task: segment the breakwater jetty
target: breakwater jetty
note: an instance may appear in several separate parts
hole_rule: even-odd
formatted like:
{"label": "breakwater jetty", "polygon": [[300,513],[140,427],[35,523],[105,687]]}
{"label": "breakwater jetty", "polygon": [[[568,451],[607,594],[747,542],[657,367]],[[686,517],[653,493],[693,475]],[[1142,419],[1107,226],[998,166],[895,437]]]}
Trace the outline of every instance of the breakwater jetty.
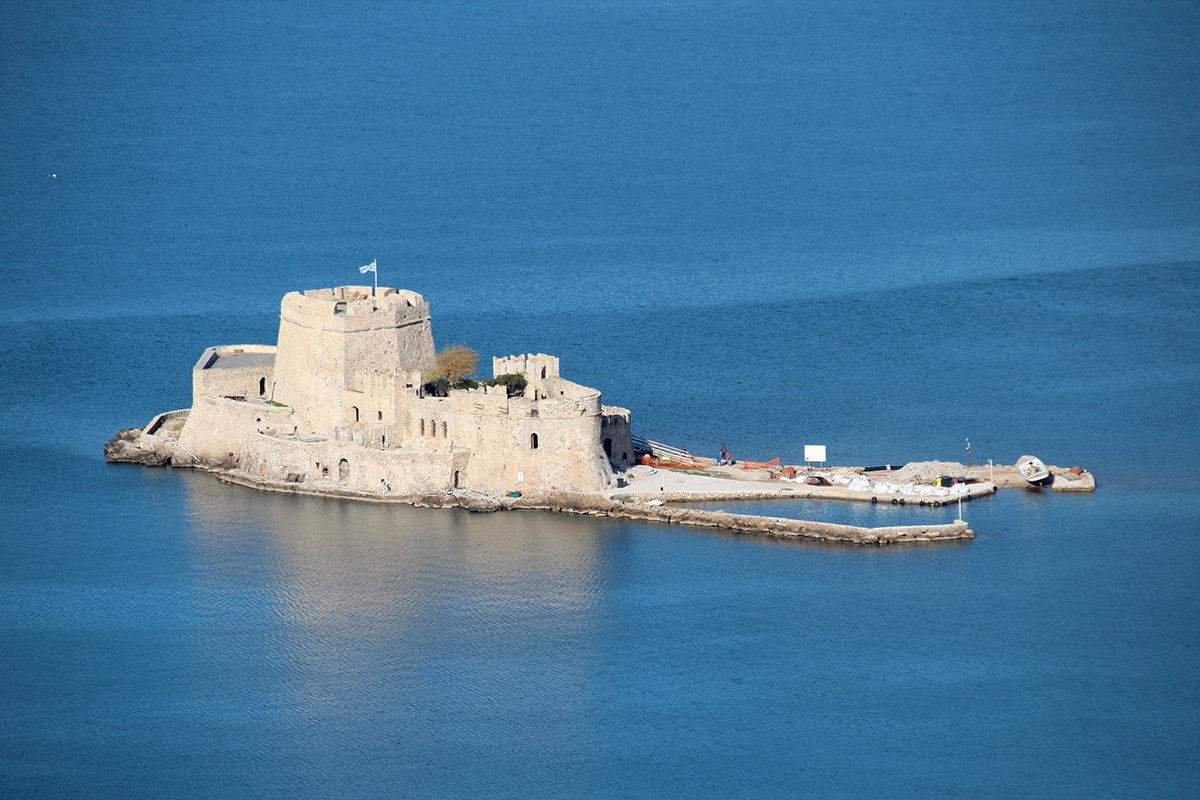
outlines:
{"label": "breakwater jetty", "polygon": [[[882,545],[971,539],[975,535],[964,520],[943,524],[927,524],[871,528],[822,522],[704,510],[668,505],[660,498],[643,499],[626,496],[621,499],[613,499],[598,493],[555,491],[534,491],[515,497],[486,495],[464,491],[403,496],[367,493],[339,487],[267,480],[253,474],[235,471],[214,471],[216,478],[222,482],[265,491],[437,508],[460,508],[476,512],[497,512],[509,510],[536,510],[718,529],[738,534],[786,539],[803,539],[855,545]],[[692,501],[706,499],[704,495],[673,494],[672,499]]]}

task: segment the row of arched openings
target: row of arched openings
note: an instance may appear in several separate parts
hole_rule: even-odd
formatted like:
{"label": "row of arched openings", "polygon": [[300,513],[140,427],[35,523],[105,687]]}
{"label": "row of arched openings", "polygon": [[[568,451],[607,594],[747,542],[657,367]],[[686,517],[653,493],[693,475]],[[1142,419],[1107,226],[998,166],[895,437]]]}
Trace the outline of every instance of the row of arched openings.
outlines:
{"label": "row of arched openings", "polygon": [[[356,406],[351,406],[350,413],[355,423],[360,422],[360,409]],[[383,420],[383,414],[382,410],[377,410],[376,415],[377,421],[382,422]]]}
{"label": "row of arched openings", "polygon": [[[439,435],[438,421],[432,419],[427,422],[424,418],[419,421],[419,430],[421,436],[435,437]],[[446,421],[440,422],[440,436],[445,439],[448,435],[448,426]]]}

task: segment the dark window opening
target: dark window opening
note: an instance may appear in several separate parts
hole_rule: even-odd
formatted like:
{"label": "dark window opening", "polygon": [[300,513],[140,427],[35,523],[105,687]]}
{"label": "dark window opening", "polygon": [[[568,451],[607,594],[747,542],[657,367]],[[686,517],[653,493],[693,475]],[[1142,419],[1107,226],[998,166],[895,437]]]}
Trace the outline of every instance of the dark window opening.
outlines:
{"label": "dark window opening", "polygon": [[448,432],[447,422],[443,421],[442,424],[442,438],[447,438]]}
{"label": "dark window opening", "polygon": [[261,377],[259,381],[259,396],[265,395],[266,389],[265,377]]}
{"label": "dark window opening", "polygon": [[541,377],[543,380],[546,379],[546,368],[544,365],[541,369]]}
{"label": "dark window opening", "polygon": [[455,470],[453,474],[453,488],[457,489],[460,488],[461,478],[461,471]]}
{"label": "dark window opening", "polygon": [[530,444],[531,449],[538,449],[539,445],[538,433],[531,433]]}
{"label": "dark window opening", "polygon": [[358,407],[352,407],[351,409],[354,423],[359,421],[359,411]]}
{"label": "dark window opening", "polygon": [[378,422],[383,420],[383,415],[381,410],[377,412],[377,418]]}
{"label": "dark window opening", "polygon": [[611,457],[612,455],[612,438],[605,438],[603,441],[603,448],[606,456]]}

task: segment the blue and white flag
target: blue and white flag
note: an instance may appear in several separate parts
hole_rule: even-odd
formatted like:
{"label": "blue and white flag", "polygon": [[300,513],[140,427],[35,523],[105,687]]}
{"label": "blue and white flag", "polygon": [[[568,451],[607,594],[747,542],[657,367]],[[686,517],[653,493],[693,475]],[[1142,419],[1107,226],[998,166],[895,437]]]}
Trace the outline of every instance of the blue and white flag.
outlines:
{"label": "blue and white flag", "polygon": [[377,268],[376,261],[378,260],[373,260],[371,264],[360,267],[360,273],[365,274],[369,272],[373,272],[377,273]]}

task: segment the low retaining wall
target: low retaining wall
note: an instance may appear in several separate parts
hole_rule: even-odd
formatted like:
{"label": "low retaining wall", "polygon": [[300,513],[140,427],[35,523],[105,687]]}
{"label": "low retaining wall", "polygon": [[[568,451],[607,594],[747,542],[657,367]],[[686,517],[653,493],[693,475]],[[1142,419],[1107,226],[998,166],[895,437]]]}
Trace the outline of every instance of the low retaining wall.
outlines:
{"label": "low retaining wall", "polygon": [[457,507],[475,511],[495,511],[511,509],[543,510],[592,516],[716,528],[742,534],[787,538],[801,538],[860,545],[942,541],[974,538],[974,533],[965,522],[942,524],[869,528],[820,522],[712,511],[628,502],[617,502],[600,495],[566,492],[535,492],[516,498],[499,498],[463,492],[450,494],[408,495],[373,494],[324,485],[271,481],[249,474],[226,471],[215,471],[218,480],[259,490],[383,503],[397,503],[423,507]]}
{"label": "low retaining wall", "polygon": [[510,507],[539,509],[581,514],[717,528],[734,532],[785,538],[804,538],[856,544],[887,544],[911,541],[921,542],[973,538],[974,534],[965,522],[931,525],[897,526],[870,528],[821,522],[674,507],[665,505],[654,506],[637,503],[621,503],[592,495],[561,492],[534,493],[508,502]]}

